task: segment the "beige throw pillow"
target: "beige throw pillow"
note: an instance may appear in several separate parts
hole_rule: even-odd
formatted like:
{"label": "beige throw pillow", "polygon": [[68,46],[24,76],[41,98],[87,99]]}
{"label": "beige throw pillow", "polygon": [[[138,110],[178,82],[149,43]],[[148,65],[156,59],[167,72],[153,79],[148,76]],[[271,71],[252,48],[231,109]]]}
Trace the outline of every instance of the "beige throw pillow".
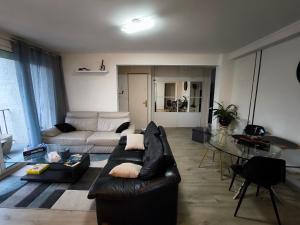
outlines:
{"label": "beige throw pillow", "polygon": [[126,150],[143,150],[145,149],[144,144],[144,135],[142,134],[127,134],[127,143],[125,149]]}
{"label": "beige throw pillow", "polygon": [[129,178],[137,178],[139,174],[142,167],[142,166],[136,164],[130,163],[123,163],[119,165],[114,167],[110,172],[109,174],[112,176],[116,177]]}

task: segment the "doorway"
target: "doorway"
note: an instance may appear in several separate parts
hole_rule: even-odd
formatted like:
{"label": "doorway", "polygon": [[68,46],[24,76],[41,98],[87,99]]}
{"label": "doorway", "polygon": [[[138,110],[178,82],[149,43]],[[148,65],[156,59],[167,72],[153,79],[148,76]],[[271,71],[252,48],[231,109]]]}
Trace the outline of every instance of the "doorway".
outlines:
{"label": "doorway", "polygon": [[145,128],[150,120],[151,92],[151,75],[150,71],[151,67],[145,66],[119,66],[118,69],[118,101],[119,111],[126,111],[130,112],[131,121],[135,125],[136,129],[140,129]]}
{"label": "doorway", "polygon": [[209,112],[210,102],[213,102],[214,95],[211,94],[214,92],[214,76],[215,67],[211,66],[118,66],[118,91],[119,111],[129,111],[131,115],[131,121],[135,124],[137,129],[145,128],[148,122],[152,120],[158,124],[167,127],[187,127],[206,126],[210,123],[211,111]]}
{"label": "doorway", "polygon": [[128,99],[129,112],[130,112],[132,122],[134,123],[137,129],[145,128],[147,126],[148,118],[148,74],[128,74],[128,90],[129,94]]}

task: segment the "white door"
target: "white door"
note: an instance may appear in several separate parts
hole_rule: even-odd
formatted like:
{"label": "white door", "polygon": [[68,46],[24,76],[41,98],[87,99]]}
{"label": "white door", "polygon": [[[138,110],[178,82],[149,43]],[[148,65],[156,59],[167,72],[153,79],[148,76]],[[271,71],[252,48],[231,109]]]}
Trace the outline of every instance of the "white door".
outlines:
{"label": "white door", "polygon": [[147,126],[148,118],[148,96],[147,98],[148,92],[148,83],[147,85],[148,75],[146,74],[128,74],[128,79],[129,101],[129,110],[132,123],[135,124],[135,125],[137,129],[145,128]]}

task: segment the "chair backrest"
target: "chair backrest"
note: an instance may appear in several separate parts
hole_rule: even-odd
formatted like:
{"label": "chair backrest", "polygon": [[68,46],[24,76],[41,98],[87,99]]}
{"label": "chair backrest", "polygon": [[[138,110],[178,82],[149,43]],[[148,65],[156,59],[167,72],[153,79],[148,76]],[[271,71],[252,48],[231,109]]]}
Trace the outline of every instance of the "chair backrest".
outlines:
{"label": "chair backrest", "polygon": [[264,136],[266,132],[264,127],[257,125],[253,125],[249,124],[245,127],[244,132],[245,134],[253,136]]}
{"label": "chair backrest", "polygon": [[286,165],[285,160],[265,157],[257,156],[256,156],[252,158],[247,162],[246,162],[243,168],[243,176],[251,182],[262,185],[263,186],[270,186],[278,184],[282,182],[285,182],[286,172]]}

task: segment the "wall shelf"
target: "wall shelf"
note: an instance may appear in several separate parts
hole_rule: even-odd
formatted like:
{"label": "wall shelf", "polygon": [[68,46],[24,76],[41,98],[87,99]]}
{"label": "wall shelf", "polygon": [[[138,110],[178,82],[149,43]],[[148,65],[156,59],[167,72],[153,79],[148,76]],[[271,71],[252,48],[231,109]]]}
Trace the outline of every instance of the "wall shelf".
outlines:
{"label": "wall shelf", "polygon": [[105,74],[109,72],[110,71],[105,70],[105,71],[96,70],[84,71],[76,70],[75,73],[81,74],[92,73],[96,73]]}

